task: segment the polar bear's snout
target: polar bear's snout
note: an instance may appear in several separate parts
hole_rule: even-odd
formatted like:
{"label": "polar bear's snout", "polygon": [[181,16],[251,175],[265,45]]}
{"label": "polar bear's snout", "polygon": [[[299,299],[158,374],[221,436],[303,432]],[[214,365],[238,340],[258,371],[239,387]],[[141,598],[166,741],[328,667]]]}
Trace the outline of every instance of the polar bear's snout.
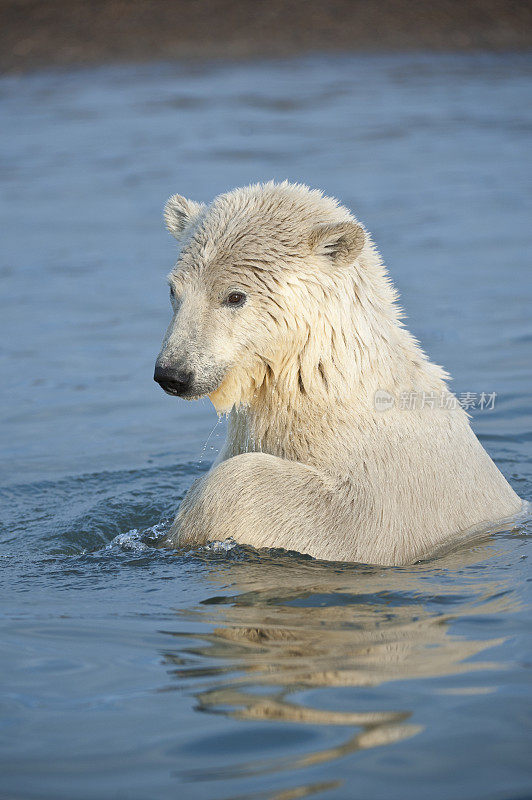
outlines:
{"label": "polar bear's snout", "polygon": [[168,395],[189,400],[194,400],[205,396],[216,390],[224,378],[228,369],[224,363],[218,365],[215,360],[193,352],[184,357],[174,355],[163,348],[156,361],[154,373],[154,379]]}
{"label": "polar bear's snout", "polygon": [[191,370],[178,365],[173,367],[165,366],[161,365],[158,360],[155,366],[154,379],[166,393],[175,396],[187,397],[194,394],[195,375]]}

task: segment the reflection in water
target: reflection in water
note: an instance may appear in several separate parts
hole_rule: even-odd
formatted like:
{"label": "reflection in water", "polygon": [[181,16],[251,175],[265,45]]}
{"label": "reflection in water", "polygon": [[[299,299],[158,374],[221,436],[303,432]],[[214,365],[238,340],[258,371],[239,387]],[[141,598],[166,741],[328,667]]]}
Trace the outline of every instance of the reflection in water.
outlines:
{"label": "reflection in water", "polygon": [[[263,558],[222,566],[210,579],[231,594],[215,595],[202,602],[201,609],[180,615],[193,624],[206,623],[213,629],[192,634],[176,631],[163,632],[177,640],[175,649],[166,645],[163,657],[178,688],[188,688],[196,698],[198,711],[222,714],[237,720],[274,722],[349,729],[340,742],[289,757],[252,759],[242,754],[238,763],[187,771],[187,780],[206,780],[263,774],[312,766],[359,751],[399,742],[418,734],[424,727],[415,720],[412,707],[370,708],[376,697],[371,688],[389,682],[417,680],[494,668],[495,663],[470,659],[486,649],[502,643],[504,639],[472,640],[452,632],[453,622],[474,612],[475,617],[509,610],[512,601],[501,582],[481,580],[487,558],[496,556],[493,546],[479,545],[436,561],[407,568],[380,568],[324,564],[299,557]],[[305,796],[316,790],[310,784],[287,796]],[[305,702],[305,692],[313,696],[311,702]]]}

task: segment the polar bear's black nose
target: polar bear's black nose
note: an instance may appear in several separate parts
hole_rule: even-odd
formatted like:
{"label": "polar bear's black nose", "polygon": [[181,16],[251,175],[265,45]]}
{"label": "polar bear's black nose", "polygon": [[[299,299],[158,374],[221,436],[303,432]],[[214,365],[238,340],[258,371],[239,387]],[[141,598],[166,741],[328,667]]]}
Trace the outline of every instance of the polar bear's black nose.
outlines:
{"label": "polar bear's black nose", "polygon": [[164,391],[172,395],[177,396],[186,395],[190,390],[193,384],[194,378],[193,372],[188,370],[169,367],[163,367],[156,363],[154,374],[154,380],[162,387]]}

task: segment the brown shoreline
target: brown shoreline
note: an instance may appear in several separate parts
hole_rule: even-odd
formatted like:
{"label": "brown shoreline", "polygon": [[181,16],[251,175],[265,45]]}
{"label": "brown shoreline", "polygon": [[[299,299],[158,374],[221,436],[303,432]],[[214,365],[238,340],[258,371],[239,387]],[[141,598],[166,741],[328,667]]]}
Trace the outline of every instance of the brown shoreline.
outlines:
{"label": "brown shoreline", "polygon": [[532,45],[532,3],[512,0],[329,0],[139,0],[0,0],[0,69],[4,72],[16,72],[46,66],[84,65],[131,60],[139,61],[198,57],[233,58],[260,56],[283,56],[310,51],[366,51],[431,50],[441,51],[496,50],[529,50]]}

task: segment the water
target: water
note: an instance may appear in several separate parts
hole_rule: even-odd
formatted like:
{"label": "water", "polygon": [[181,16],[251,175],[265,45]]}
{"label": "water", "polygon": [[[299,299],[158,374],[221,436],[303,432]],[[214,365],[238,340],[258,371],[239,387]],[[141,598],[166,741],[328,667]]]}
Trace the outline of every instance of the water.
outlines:
{"label": "water", "polygon": [[248,181],[286,177],[322,187],[355,209],[377,240],[409,311],[409,325],[433,358],[453,372],[455,392],[497,392],[493,411],[473,409],[473,426],[521,497],[532,499],[530,201],[531,58],[527,56],[410,56],[316,57],[270,63],[129,66],[3,78],[0,83],[3,113],[1,307],[3,378],[0,393],[2,455],[1,722],[2,797],[14,798],[239,799],[321,797],[426,800],[521,800],[532,795],[530,767],[530,516],[469,548],[432,562],[397,569],[322,563],[294,554],[261,553],[228,544],[180,555],[157,548],[157,539],[194,477],[209,468],[224,434],[208,401],[192,404],[170,399],[151,381],[153,364],[170,311],[163,277],[173,263],[176,248],[161,226],[161,205],[175,190],[199,200]]}

